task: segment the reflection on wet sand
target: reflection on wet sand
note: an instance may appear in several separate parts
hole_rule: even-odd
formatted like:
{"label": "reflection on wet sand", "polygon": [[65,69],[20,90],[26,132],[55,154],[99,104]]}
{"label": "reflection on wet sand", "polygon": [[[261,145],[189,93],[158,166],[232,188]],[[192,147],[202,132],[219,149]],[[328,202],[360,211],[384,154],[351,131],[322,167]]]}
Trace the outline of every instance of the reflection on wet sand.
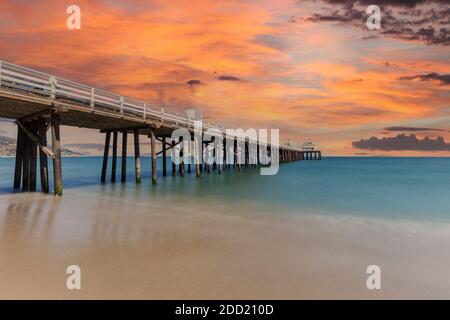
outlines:
{"label": "reflection on wet sand", "polygon": [[[351,217],[330,217],[272,214],[287,209],[274,207],[265,213],[257,204],[238,202],[227,203],[205,199],[201,202],[184,197],[163,195],[146,187],[136,187],[134,192],[125,192],[125,187],[118,184],[93,190],[86,188],[68,190],[63,198],[42,195],[18,194],[0,196],[0,298],[142,298],[147,299],[246,298],[377,298],[450,297],[450,285],[441,279],[449,279],[450,255],[441,250],[450,244],[449,224],[420,224]],[[367,290],[365,270],[368,264],[379,264],[383,271],[383,290],[376,292]],[[65,288],[66,268],[72,264],[80,265],[82,272],[82,291],[70,291]]]}
{"label": "reflection on wet sand", "polygon": [[[46,242],[50,236],[52,226],[59,207],[59,200],[32,194],[24,197],[20,196],[13,197],[6,205],[6,209],[0,219],[4,220],[0,223],[1,228],[0,238],[3,244],[8,240],[8,236],[11,236],[11,231],[14,230],[14,240],[27,242],[34,238],[42,244]],[[38,238],[34,236],[39,235]]]}

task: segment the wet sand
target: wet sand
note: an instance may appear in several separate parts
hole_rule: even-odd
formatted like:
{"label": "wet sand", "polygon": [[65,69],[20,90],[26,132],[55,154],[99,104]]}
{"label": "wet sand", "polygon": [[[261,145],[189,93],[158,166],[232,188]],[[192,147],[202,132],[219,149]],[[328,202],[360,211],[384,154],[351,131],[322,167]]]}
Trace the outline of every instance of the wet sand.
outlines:
{"label": "wet sand", "polygon": [[[0,195],[0,299],[253,299],[408,298],[450,298],[450,225],[446,222],[426,222],[312,214],[300,214],[281,207],[261,208],[257,204],[237,202],[227,203],[211,200],[188,201],[183,198],[150,199],[141,193],[126,197],[117,196],[122,190],[101,194],[84,189],[69,189],[61,199],[39,194],[22,194]],[[73,264],[80,265],[82,274],[82,290],[66,290],[66,267]],[[382,290],[368,290],[366,286],[366,267],[372,264],[380,265],[382,273]]]}

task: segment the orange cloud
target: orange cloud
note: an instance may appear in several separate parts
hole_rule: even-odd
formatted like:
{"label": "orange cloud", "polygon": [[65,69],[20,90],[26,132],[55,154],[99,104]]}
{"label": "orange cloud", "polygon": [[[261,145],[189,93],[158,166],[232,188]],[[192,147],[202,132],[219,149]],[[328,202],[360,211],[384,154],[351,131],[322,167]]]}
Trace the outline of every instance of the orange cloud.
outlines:
{"label": "orange cloud", "polygon": [[[351,141],[362,138],[361,134],[378,132],[380,128],[406,122],[449,116],[449,91],[433,83],[405,82],[398,78],[424,71],[449,73],[450,65],[442,57],[442,52],[449,49],[428,47],[429,58],[416,53],[422,50],[420,44],[396,45],[392,41],[381,41],[370,50],[363,46],[367,43],[359,38],[358,31],[309,23],[290,23],[291,16],[308,15],[308,6],[299,5],[292,1],[240,1],[234,0],[162,1],[99,1],[79,0],[78,4],[82,11],[82,30],[69,32],[65,26],[67,1],[45,0],[38,7],[31,3],[8,0],[0,2],[0,45],[1,59],[42,69],[55,74],[180,111],[192,107],[202,108],[210,121],[229,126],[280,128],[282,138],[297,141],[311,137],[333,153],[352,154]],[[243,81],[231,81],[235,78]]]}

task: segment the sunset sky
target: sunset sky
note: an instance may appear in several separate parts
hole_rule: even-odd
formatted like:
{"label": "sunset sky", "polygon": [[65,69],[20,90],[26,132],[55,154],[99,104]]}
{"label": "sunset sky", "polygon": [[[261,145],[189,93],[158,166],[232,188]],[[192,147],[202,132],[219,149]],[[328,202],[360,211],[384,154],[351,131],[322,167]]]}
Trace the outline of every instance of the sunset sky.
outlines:
{"label": "sunset sky", "polygon": [[[2,0],[0,4],[0,59],[34,68],[179,111],[194,107],[202,110],[208,121],[231,127],[279,128],[282,141],[290,140],[297,143],[311,138],[327,155],[450,155],[450,1],[366,1],[319,0],[315,1],[271,0],[238,1],[234,0],[83,0],[44,0],[40,1]],[[449,148],[424,147],[429,151],[402,151],[397,137],[388,144],[379,141],[372,145],[380,150],[365,149],[371,142],[351,144],[362,139],[395,137],[400,134],[415,134],[418,139],[443,137]],[[63,143],[102,143],[101,135],[90,130],[64,128]],[[382,10],[381,30],[369,30],[366,26],[368,4],[379,4]],[[66,25],[66,7],[76,3],[81,9],[81,30],[67,30]],[[0,134],[14,136],[16,130],[11,123],[0,122]]]}

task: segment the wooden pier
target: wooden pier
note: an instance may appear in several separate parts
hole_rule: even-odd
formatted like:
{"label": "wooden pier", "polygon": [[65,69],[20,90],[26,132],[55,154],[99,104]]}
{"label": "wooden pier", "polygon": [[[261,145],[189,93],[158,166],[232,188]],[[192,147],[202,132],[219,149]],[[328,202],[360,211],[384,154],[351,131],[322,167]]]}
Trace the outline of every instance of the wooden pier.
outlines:
{"label": "wooden pier", "polygon": [[[207,161],[195,164],[195,173],[198,178],[204,171],[208,174],[214,172],[221,173],[232,168],[239,170],[243,167],[260,167],[260,148],[258,144],[255,152],[248,146],[255,141],[245,138],[243,151],[239,146],[238,138],[233,138],[232,149],[226,150],[223,143],[228,137],[224,127],[203,123],[201,129],[202,133],[212,129],[224,136],[224,141],[202,141],[195,146],[194,132],[196,120],[184,114],[166,110],[147,103],[118,95],[0,60],[0,117],[14,119],[18,127],[14,177],[14,191],[36,191],[37,161],[37,151],[39,150],[39,170],[42,192],[49,193],[48,158],[53,162],[53,181],[55,195],[63,195],[60,125],[100,130],[105,136],[104,152],[100,180],[105,184],[112,139],[111,182],[116,182],[119,132],[122,139],[120,182],[126,183],[126,169],[128,137],[132,136],[134,141],[135,171],[135,182],[141,184],[140,135],[150,138],[152,181],[153,185],[157,183],[156,160],[158,155],[162,153],[163,167],[163,176],[167,175],[166,160],[168,151],[179,147],[182,155],[186,144],[169,140],[173,131],[179,128],[185,128],[191,135],[190,145],[194,145],[194,153]],[[272,146],[268,143],[267,154],[271,154],[272,150],[278,149],[280,163],[304,160],[321,160],[321,151],[311,151],[305,152],[291,146]],[[177,165],[172,162],[172,175],[184,176],[186,172],[191,173],[191,163],[182,162]],[[218,143],[223,154],[223,162],[209,161],[218,158],[210,154],[210,146],[214,143]],[[51,149],[47,144],[47,130],[51,131]],[[156,147],[158,141],[161,145],[161,151],[157,152]]]}

